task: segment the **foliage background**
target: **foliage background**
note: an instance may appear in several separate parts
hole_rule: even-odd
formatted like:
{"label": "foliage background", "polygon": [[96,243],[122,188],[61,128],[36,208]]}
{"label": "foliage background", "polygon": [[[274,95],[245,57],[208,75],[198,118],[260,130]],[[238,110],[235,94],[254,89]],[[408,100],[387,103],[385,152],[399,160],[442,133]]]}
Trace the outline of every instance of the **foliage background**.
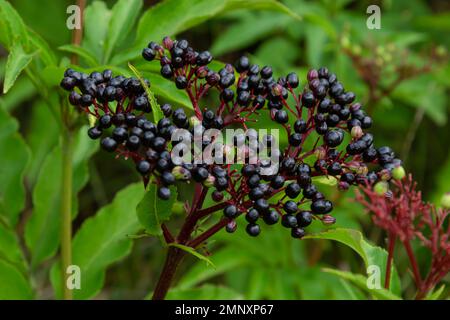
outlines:
{"label": "foliage background", "polygon": [[[130,60],[149,77],[159,101],[185,105],[187,99],[145,66],[139,58],[140,49],[150,40],[159,40],[167,33],[188,39],[196,49],[210,49],[217,60],[232,62],[241,54],[248,54],[255,63],[272,65],[277,76],[295,70],[303,79],[308,68],[326,66],[337,74],[347,88],[355,92],[360,101],[369,105],[375,124],[372,130],[379,145],[390,144],[404,159],[406,167],[417,179],[426,199],[439,204],[440,197],[450,190],[450,170],[448,104],[450,66],[445,58],[449,45],[450,20],[449,3],[445,1],[375,1],[325,0],[319,1],[283,0],[289,14],[272,5],[262,10],[250,0],[246,5],[233,5],[233,1],[169,1],[155,8],[156,1],[129,1],[117,15],[113,8],[116,1],[88,1],[83,49],[78,51],[81,65],[87,69],[104,65],[128,72],[126,62]],[[3,31],[8,23],[4,15],[0,16],[0,75],[5,86],[8,52],[26,50],[23,59],[33,59],[7,93],[0,96],[0,214],[6,222],[0,224],[0,281],[17,277],[24,284],[8,288],[9,295],[0,287],[0,298],[55,298],[50,278],[57,279],[54,264],[57,259],[58,235],[57,226],[60,197],[60,135],[57,84],[73,50],[70,46],[71,33],[66,27],[66,9],[73,1],[59,0],[15,0],[9,2],[22,18],[27,34],[39,34],[48,44],[48,58],[42,48],[36,53],[20,40],[22,47],[14,47]],[[352,250],[338,243],[325,240],[294,241],[279,227],[251,240],[240,228],[236,234],[219,233],[208,246],[215,269],[192,257],[188,258],[177,279],[177,287],[170,292],[169,298],[319,299],[365,299],[366,294],[335,275],[323,272],[323,266],[363,273],[365,265]],[[130,163],[114,161],[110,155],[97,150],[96,143],[87,140],[84,127],[76,136],[73,189],[78,193],[74,217],[74,259],[90,266],[91,278],[78,298],[140,299],[147,296],[155,283],[164,258],[160,241],[156,238],[114,238],[126,231],[129,235],[140,231],[134,213],[127,212],[128,204],[137,203],[143,195],[140,185],[131,184],[140,180]],[[386,87],[397,76],[393,68],[400,65],[431,66],[431,71],[404,81],[385,96],[375,100],[351,58],[351,53],[373,61],[382,72],[380,85]],[[360,230],[373,243],[384,246],[385,235],[373,226],[358,204],[352,202],[352,192],[340,194],[325,186],[338,204],[335,213],[339,226]],[[375,2],[382,8],[382,30],[368,30],[366,8]],[[405,298],[412,294],[411,279],[400,251],[397,263]],[[122,14],[128,22],[112,44],[108,31]],[[128,219],[128,230],[119,229],[114,219]],[[444,58],[436,62],[432,56],[432,51]],[[89,229],[99,236],[95,239],[88,233]],[[174,214],[182,215],[179,204]],[[2,1],[2,10],[5,15],[6,1]],[[427,256],[419,262],[426,265]],[[111,238],[116,240],[103,246]]]}

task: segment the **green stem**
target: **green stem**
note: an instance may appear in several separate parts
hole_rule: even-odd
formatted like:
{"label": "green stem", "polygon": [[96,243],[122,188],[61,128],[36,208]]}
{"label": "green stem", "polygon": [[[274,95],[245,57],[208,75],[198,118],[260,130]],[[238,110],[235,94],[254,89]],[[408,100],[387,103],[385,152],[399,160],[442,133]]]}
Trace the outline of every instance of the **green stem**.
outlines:
{"label": "green stem", "polygon": [[72,250],[71,246],[72,230],[72,165],[73,139],[72,132],[66,127],[63,134],[62,141],[62,189],[61,212],[62,216],[61,227],[61,261],[62,289],[64,300],[72,300],[72,292],[67,285],[67,269],[72,263]]}

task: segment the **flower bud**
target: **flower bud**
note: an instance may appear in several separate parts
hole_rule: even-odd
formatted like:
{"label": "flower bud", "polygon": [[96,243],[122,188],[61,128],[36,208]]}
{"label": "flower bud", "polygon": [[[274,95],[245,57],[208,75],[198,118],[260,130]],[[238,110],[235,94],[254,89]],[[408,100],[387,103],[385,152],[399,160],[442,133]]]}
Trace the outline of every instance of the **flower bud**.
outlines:
{"label": "flower bud", "polygon": [[325,215],[321,218],[322,223],[325,225],[331,225],[335,224],[336,220],[336,218],[330,215],[327,214]]}
{"label": "flower bud", "polygon": [[387,191],[388,193],[389,187],[388,183],[384,181],[379,181],[381,182],[377,182],[374,186],[374,191],[379,195],[384,195]]}
{"label": "flower bud", "polygon": [[354,138],[358,139],[362,137],[363,135],[363,131],[361,127],[359,126],[354,126],[353,128],[352,126],[351,132],[351,136]]}
{"label": "flower bud", "polygon": [[175,178],[175,179],[185,181],[187,181],[191,179],[191,172],[187,169],[183,167],[179,166],[175,166],[172,170],[172,173]]}
{"label": "flower bud", "polygon": [[397,180],[402,180],[406,175],[405,169],[401,166],[396,166],[392,171],[392,177]]}

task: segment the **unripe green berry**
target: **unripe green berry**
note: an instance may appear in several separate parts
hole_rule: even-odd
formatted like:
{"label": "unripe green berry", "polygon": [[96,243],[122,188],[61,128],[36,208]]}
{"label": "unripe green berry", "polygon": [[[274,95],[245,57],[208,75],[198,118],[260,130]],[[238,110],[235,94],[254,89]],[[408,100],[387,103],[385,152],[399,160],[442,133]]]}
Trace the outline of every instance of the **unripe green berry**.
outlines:
{"label": "unripe green berry", "polygon": [[389,190],[389,186],[387,182],[383,181],[380,181],[374,185],[374,191],[379,195],[383,195]]}
{"label": "unripe green berry", "polygon": [[397,180],[402,180],[406,175],[405,169],[401,166],[398,166],[392,170],[392,177]]}
{"label": "unripe green berry", "polygon": [[441,201],[441,206],[446,209],[450,209],[450,192],[446,193],[442,196]]}

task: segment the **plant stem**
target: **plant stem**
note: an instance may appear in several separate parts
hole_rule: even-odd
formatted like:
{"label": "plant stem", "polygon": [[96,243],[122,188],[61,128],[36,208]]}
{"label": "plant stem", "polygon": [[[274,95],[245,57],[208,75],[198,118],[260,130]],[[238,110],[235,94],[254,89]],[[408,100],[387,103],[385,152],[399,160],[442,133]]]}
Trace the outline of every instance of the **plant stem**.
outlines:
{"label": "plant stem", "polygon": [[390,233],[389,232],[388,239],[388,254],[386,266],[385,286],[385,289],[389,289],[390,285],[391,272],[393,259],[394,252],[396,240],[396,236],[394,234]]}
{"label": "plant stem", "polygon": [[153,300],[163,300],[165,297],[172,283],[173,278],[179,265],[181,261],[184,256],[184,252],[177,248],[173,247],[169,247],[165,262],[152,297]]}
{"label": "plant stem", "polygon": [[407,253],[412,269],[414,276],[417,289],[420,291],[422,287],[422,282],[417,262],[410,244],[408,240],[405,240],[403,243]]}
{"label": "plant stem", "polygon": [[72,233],[72,165],[73,139],[71,131],[67,128],[65,128],[62,141],[62,188],[61,211],[62,215],[61,228],[61,267],[63,296],[65,300],[72,300],[72,292],[67,285],[67,269],[72,263],[71,241]]}

